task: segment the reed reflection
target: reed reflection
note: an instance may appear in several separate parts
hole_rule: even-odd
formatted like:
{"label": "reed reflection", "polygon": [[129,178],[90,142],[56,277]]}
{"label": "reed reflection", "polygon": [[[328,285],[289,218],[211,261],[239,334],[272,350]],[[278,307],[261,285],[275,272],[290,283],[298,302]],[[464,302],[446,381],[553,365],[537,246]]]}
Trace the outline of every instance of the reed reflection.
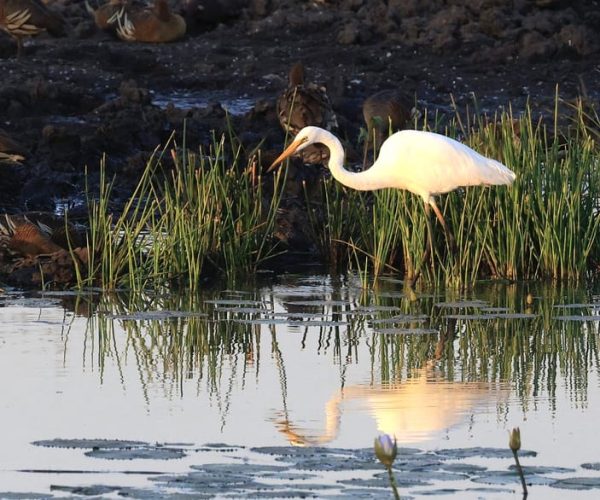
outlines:
{"label": "reed reflection", "polygon": [[[506,415],[510,400],[524,412],[540,410],[531,403],[541,396],[551,411],[555,404],[557,387],[567,387],[573,405],[586,405],[589,373],[598,368],[599,309],[591,290],[554,287],[534,289],[514,286],[489,286],[476,289],[468,299],[439,293],[413,301],[396,291],[397,282],[366,299],[344,280],[325,290],[304,285],[299,292],[275,286],[248,292],[210,292],[194,296],[148,295],[103,295],[90,318],[83,363],[99,367],[100,378],[109,367],[118,370],[125,385],[124,364],[135,363],[148,405],[152,397],[151,383],[168,397],[181,397],[194,386],[193,398],[205,395],[218,402],[224,423],[229,417],[229,403],[245,388],[249,376],[257,388],[280,391],[278,409],[273,417],[272,407],[265,407],[263,414],[291,444],[327,444],[338,436],[346,413],[357,410],[368,413],[379,432],[396,435],[401,443],[417,443],[456,425],[483,408],[495,408],[499,415]],[[310,416],[298,411],[307,395],[297,373],[320,369],[326,378],[337,380],[337,388],[313,405]],[[274,367],[270,370],[261,370],[261,364]],[[358,366],[349,377],[349,366]],[[258,398],[255,405],[267,404]]]}

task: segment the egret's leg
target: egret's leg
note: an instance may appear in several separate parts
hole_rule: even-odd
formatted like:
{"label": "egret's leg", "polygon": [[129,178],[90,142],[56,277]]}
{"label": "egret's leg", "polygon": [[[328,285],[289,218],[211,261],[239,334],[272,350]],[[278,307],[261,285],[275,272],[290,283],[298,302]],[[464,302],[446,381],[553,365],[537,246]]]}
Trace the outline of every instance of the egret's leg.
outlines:
{"label": "egret's leg", "polygon": [[427,248],[411,282],[411,288],[416,283],[420,276],[423,268],[431,256],[432,269],[434,265],[433,240],[433,235],[432,228],[430,220],[430,209],[428,204],[426,202],[425,207],[425,214],[427,229]]}
{"label": "egret's leg", "polygon": [[436,215],[444,230],[450,249],[454,252],[456,249],[456,245],[455,240],[447,225],[443,216],[433,198],[430,198],[429,203],[433,209]]}

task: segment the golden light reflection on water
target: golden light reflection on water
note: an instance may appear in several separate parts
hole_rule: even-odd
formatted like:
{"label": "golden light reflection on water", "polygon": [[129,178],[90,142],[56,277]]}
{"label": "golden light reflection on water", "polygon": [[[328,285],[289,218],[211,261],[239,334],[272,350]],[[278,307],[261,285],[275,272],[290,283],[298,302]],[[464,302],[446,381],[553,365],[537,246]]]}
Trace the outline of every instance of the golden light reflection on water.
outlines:
{"label": "golden light reflection on water", "polygon": [[430,367],[413,371],[410,378],[398,383],[374,385],[358,384],[345,387],[327,401],[324,408],[325,424],[321,432],[300,428],[281,416],[273,420],[278,429],[292,445],[303,446],[325,445],[337,438],[345,410],[349,406],[357,406],[359,411],[367,412],[372,418],[379,433],[394,435],[402,445],[414,445],[429,440],[437,434],[468,419],[471,413],[485,406],[492,407],[508,398],[509,390],[506,384],[499,384],[475,382],[450,382]]}

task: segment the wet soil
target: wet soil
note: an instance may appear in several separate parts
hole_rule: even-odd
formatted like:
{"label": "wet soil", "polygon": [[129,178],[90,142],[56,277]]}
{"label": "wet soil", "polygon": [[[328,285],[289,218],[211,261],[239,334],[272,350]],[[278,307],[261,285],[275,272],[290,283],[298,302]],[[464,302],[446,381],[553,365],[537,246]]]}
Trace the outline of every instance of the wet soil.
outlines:
{"label": "wet soil", "polygon": [[539,113],[552,111],[556,87],[567,101],[585,91],[592,102],[598,99],[600,78],[600,2],[547,0],[468,0],[419,2],[415,0],[314,0],[307,3],[287,0],[199,0],[201,9],[192,9],[189,1],[172,2],[173,9],[186,12],[189,29],[184,40],[169,44],[124,43],[111,34],[98,31],[81,1],[50,0],[46,3],[63,14],[70,26],[66,37],[56,38],[43,34],[27,42],[24,56],[17,60],[15,41],[0,31],[0,126],[28,151],[21,164],[3,163],[0,167],[0,211],[55,210],[68,205],[82,205],[86,168],[92,190],[98,185],[99,165],[104,157],[109,175],[117,174],[115,197],[124,200],[154,148],[167,142],[172,133],[181,146],[185,120],[187,148],[210,144],[212,131],[219,133],[227,128],[227,112],[241,141],[251,148],[265,138],[264,149],[278,150],[285,139],[275,112],[275,99],[286,88],[288,69],[299,59],[305,64],[307,80],[325,85],[339,122],[339,135],[356,144],[361,123],[361,105],[366,96],[382,89],[398,89],[417,98],[419,105],[443,117],[453,114],[452,98],[462,110],[476,98],[480,110],[491,114],[510,105],[517,115],[529,101]]}

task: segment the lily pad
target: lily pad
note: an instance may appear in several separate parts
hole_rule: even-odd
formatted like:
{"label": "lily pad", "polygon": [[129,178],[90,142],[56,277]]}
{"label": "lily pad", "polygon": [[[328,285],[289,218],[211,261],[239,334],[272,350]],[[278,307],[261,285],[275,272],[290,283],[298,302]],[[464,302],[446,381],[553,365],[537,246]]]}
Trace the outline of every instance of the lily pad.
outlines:
{"label": "lily pad", "polygon": [[582,468],[590,470],[595,470],[600,471],[600,462],[596,462],[592,463],[583,463],[581,466]]}
{"label": "lily pad", "polygon": [[143,320],[163,320],[177,318],[200,317],[205,317],[209,316],[205,313],[190,311],[177,311],[162,310],[158,311],[140,311],[127,314],[107,314],[106,317],[108,318],[120,320],[134,320],[138,321]]}
{"label": "lily pad", "polygon": [[[487,471],[486,473],[470,480],[476,483],[481,483],[498,485],[519,484],[520,482],[520,478],[516,471]],[[539,475],[529,475],[525,474],[526,483],[532,485],[550,485],[555,481],[555,479]]]}
{"label": "lily pad", "polygon": [[474,320],[472,321],[481,320],[490,320],[498,318],[493,314],[451,314],[442,316],[446,319],[465,320]]}
{"label": "lily pad", "polygon": [[284,301],[283,304],[289,306],[306,306],[310,307],[317,306],[346,306],[350,307],[352,305],[350,302],[341,300],[307,300],[303,301]]}
{"label": "lily pad", "polygon": [[465,300],[463,301],[454,301],[440,302],[435,304],[436,307],[441,308],[480,308],[485,307],[488,305],[485,301],[477,300]]}
{"label": "lily pad", "polygon": [[428,328],[383,328],[375,330],[375,333],[390,335],[426,335],[437,334],[438,332],[437,330]]}
{"label": "lily pad", "polygon": [[327,320],[320,321],[316,320],[296,321],[291,320],[287,323],[291,326],[298,326],[321,327],[336,327],[347,326],[348,323],[343,321],[325,321]]}
{"label": "lily pad", "polygon": [[96,449],[86,452],[85,455],[89,457],[106,459],[111,460],[133,460],[137,459],[154,460],[164,460],[179,459],[185,457],[186,455],[182,449],[155,447],[151,447],[148,448],[114,449]]}
{"label": "lily pad", "polygon": [[203,301],[208,304],[222,305],[245,306],[262,306],[265,304],[261,301],[254,300],[234,299],[213,299]]}
{"label": "lily pad", "polygon": [[596,321],[600,321],[600,315],[564,315],[562,316],[555,316],[554,319],[561,321],[576,321],[581,322]]}
{"label": "lily pad", "polygon": [[[41,493],[19,492],[4,492],[0,491],[0,498],[8,500],[29,500],[44,499],[48,499],[49,495],[46,493]],[[49,497],[52,498],[52,496]]]}
{"label": "lily pad", "polygon": [[138,441],[101,439],[58,439],[34,441],[32,444],[37,446],[62,448],[103,449],[124,449],[136,447],[152,446],[149,443]]}
{"label": "lily pad", "polygon": [[505,319],[529,319],[538,317],[538,315],[537,314],[529,313],[498,313],[494,314],[495,319],[496,318]]}
{"label": "lily pad", "polygon": [[[450,459],[460,459],[476,457],[491,458],[513,458],[512,451],[507,448],[495,448],[474,447],[470,448],[444,449],[435,451],[435,454],[440,457],[444,457]],[[529,456],[533,457],[537,456],[537,452],[525,450],[519,450],[519,456]]]}
{"label": "lily pad", "polygon": [[268,310],[258,307],[218,307],[214,310],[219,313],[226,313],[247,314],[261,314]]}
{"label": "lily pad", "polygon": [[600,477],[576,477],[572,478],[561,479],[552,483],[550,486],[557,488],[576,490],[588,490],[593,489],[600,488]]}
{"label": "lily pad", "polygon": [[242,324],[261,325],[269,325],[288,324],[289,322],[288,320],[281,318],[267,318],[245,319],[237,318],[233,320],[236,323]]}

